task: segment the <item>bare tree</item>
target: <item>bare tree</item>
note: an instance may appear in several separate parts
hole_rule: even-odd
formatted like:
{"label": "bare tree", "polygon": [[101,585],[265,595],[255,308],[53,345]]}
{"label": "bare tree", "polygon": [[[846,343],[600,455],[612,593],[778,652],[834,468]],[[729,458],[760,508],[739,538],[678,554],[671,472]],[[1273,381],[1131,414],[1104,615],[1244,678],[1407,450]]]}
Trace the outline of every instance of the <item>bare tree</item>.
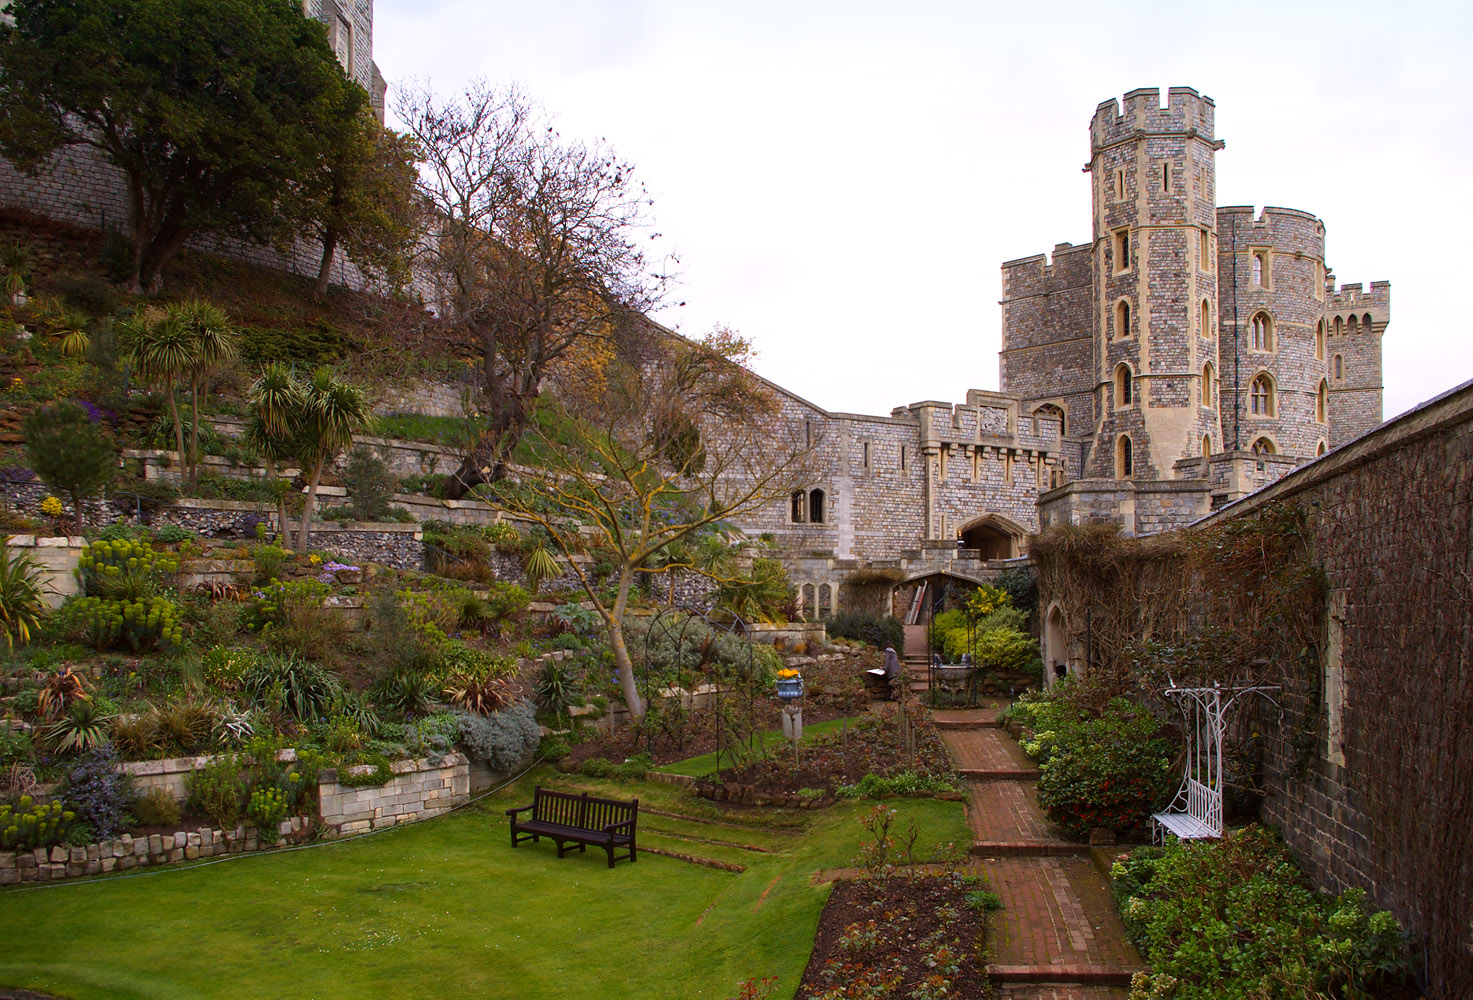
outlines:
{"label": "bare tree", "polygon": [[[726,330],[693,343],[651,325],[613,362],[603,390],[581,415],[570,414],[556,438],[533,426],[527,431],[539,471],[527,473],[514,489],[500,489],[499,506],[542,526],[560,549],[604,623],[617,666],[624,699],[634,719],[645,714],[624,634],[624,620],[636,573],[671,573],[682,569],[722,580],[731,574],[727,561],[701,555],[703,546],[682,545],[724,523],[785,499],[810,481],[813,446],[794,422],[785,420],[774,391],[739,363],[748,357],[749,344]],[[607,588],[600,585],[580,556],[590,544],[616,567]]]}
{"label": "bare tree", "polygon": [[448,100],[421,84],[402,89],[395,109],[423,157],[422,180],[435,220],[421,254],[421,266],[439,277],[452,319],[464,326],[480,354],[485,427],[447,486],[447,497],[459,498],[475,485],[501,478],[510,454],[526,430],[549,369],[582,339],[611,337],[623,316],[652,309],[662,295],[664,279],[649,272],[642,246],[648,235],[650,202],[628,163],[603,144],[565,141],[530,100],[514,88],[500,89],[479,80]]}

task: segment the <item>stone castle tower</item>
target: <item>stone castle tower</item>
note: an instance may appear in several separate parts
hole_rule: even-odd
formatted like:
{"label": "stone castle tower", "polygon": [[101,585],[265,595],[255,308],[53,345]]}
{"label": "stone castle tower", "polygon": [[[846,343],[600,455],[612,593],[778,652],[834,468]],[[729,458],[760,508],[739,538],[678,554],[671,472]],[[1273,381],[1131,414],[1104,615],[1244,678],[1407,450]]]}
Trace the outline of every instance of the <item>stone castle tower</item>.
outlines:
{"label": "stone castle tower", "polygon": [[1089,126],[1092,238],[1088,245],[1058,244],[1050,262],[1040,255],[1003,264],[1001,392],[1022,397],[1022,412],[1062,420],[1065,477],[1076,485],[1057,498],[1046,492],[1040,504],[1067,519],[1123,517],[1133,529],[1156,530],[1242,495],[1376,426],[1381,420],[1381,336],[1389,319],[1389,283],[1336,287],[1325,263],[1325,225],[1312,214],[1292,209],[1216,206],[1215,157],[1225,144],[1214,135],[1214,101],[1187,87],[1172,87],[1163,106],[1159,89],[1140,89],[1099,105]]}

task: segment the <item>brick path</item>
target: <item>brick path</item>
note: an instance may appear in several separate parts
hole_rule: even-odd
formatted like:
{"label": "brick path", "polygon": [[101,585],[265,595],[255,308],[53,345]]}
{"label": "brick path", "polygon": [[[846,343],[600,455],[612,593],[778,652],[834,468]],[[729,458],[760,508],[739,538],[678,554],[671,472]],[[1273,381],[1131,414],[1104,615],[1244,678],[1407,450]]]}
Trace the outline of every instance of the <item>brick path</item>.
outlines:
{"label": "brick path", "polygon": [[1138,954],[1129,942],[1111,900],[1105,878],[1089,859],[1087,846],[1072,841],[1047,819],[1036,801],[1036,769],[1006,732],[995,726],[995,709],[933,713],[961,776],[988,776],[970,783],[969,822],[973,831],[977,871],[986,875],[1005,906],[994,915],[990,973],[1004,1000],[1123,1000],[1131,973],[1143,967]]}

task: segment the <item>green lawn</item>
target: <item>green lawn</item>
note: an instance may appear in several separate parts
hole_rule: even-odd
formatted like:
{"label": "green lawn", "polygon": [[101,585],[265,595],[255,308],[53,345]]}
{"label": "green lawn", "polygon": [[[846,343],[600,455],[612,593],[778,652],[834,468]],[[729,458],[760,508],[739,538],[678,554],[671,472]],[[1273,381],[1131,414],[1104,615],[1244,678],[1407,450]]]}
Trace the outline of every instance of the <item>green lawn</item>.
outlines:
{"label": "green lawn", "polygon": [[[472,996],[490,998],[728,998],[745,976],[777,975],[783,998],[795,991],[828,888],[810,884],[813,871],[848,864],[866,835],[856,819],[870,804],[841,805],[819,813],[722,813],[711,804],[657,783],[618,785],[540,771],[476,809],[349,843],[244,857],[221,864],[148,870],[142,877],[112,877],[0,894],[0,985],[42,989],[73,998],[315,998]],[[643,806],[691,817],[640,816],[641,841],[651,847],[745,864],[747,871],[736,875],[650,854],[609,871],[600,850],[559,860],[548,843],[511,850],[503,808],[529,800],[533,781],[639,798]],[[965,843],[968,835],[961,804],[909,798],[889,803],[920,829],[919,845],[949,840]]]}
{"label": "green lawn", "polygon": [[[662,772],[700,777],[710,774],[716,767],[716,757],[713,752],[670,764],[658,765],[654,769]],[[854,717],[849,717],[803,726],[803,742],[808,742],[822,735],[838,731],[843,727],[854,723]],[[787,745],[780,731],[765,731],[758,736],[769,749],[769,753],[781,752],[779,748]],[[726,768],[732,765],[731,753],[724,752],[722,756],[722,767]]]}

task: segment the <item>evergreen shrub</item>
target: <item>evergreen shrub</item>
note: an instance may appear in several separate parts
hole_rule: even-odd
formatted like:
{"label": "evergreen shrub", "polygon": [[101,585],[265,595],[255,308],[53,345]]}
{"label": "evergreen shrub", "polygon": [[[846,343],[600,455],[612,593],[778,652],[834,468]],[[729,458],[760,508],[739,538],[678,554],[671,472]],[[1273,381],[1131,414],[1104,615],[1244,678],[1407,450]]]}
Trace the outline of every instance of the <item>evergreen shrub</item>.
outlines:
{"label": "evergreen shrub", "polygon": [[857,612],[845,612],[824,620],[829,639],[850,639],[864,642],[881,649],[890,645],[900,652],[904,649],[904,627],[902,622],[893,616],[882,616]]}
{"label": "evergreen shrub", "polygon": [[537,749],[541,737],[533,706],[529,701],[522,701],[511,707],[487,716],[465,715],[461,717],[459,740],[473,759],[486,762],[493,771],[510,772],[527,760]]}

